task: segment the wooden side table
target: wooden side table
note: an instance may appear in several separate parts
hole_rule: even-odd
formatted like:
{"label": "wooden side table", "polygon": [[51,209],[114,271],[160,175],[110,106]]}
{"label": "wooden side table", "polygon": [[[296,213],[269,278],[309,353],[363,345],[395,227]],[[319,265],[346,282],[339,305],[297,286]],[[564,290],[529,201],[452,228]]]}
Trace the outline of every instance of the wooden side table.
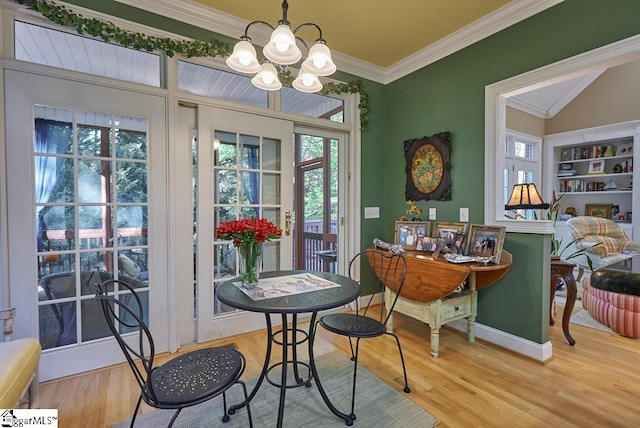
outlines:
{"label": "wooden side table", "polygon": [[554,321],[552,313],[553,303],[557,286],[557,279],[560,278],[565,282],[567,289],[567,297],[562,320],[562,326],[564,334],[568,342],[571,346],[575,346],[575,341],[572,337],[569,331],[569,323],[572,311],[574,307],[577,296],[577,285],[573,274],[573,270],[576,265],[560,259],[551,259],[551,278],[550,285],[551,289],[550,296],[550,325],[554,325]]}
{"label": "wooden side table", "polygon": [[[421,252],[413,251],[406,251],[407,273],[404,286],[395,307],[395,311],[427,323],[430,327],[431,355],[437,358],[439,354],[439,329],[446,323],[463,318],[467,318],[467,342],[475,342],[475,320],[477,313],[477,291],[495,283],[508,272],[512,264],[512,255],[503,249],[500,264],[465,263],[461,264],[450,263],[443,258],[434,258]],[[388,283],[385,292],[386,305],[390,305],[395,295]],[[459,293],[451,293],[468,278],[468,288]],[[389,332],[393,331],[393,316],[391,316],[387,325]]]}

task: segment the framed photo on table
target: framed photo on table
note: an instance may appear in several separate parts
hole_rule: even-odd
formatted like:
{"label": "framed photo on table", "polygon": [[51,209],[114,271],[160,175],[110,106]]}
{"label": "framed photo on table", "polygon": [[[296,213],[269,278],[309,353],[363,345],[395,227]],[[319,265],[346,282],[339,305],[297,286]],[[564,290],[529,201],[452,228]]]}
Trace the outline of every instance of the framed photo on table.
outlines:
{"label": "framed photo on table", "polygon": [[469,231],[467,242],[467,249],[466,253],[468,256],[485,257],[493,257],[493,262],[497,264],[500,260],[504,239],[505,227],[499,226],[480,225],[472,224]]}
{"label": "framed photo on table", "polygon": [[433,228],[432,236],[437,237],[441,229],[454,230],[458,233],[462,233],[462,234],[466,233],[468,225],[467,223],[447,222],[435,222]]}
{"label": "framed photo on table", "polygon": [[437,240],[438,239],[434,237],[424,236],[426,237],[418,238],[415,250],[418,251],[428,252],[432,252],[436,250]]}
{"label": "framed photo on table", "polygon": [[419,238],[428,237],[430,233],[430,222],[408,221],[396,221],[395,226],[395,244],[401,245],[404,249],[415,250]]}

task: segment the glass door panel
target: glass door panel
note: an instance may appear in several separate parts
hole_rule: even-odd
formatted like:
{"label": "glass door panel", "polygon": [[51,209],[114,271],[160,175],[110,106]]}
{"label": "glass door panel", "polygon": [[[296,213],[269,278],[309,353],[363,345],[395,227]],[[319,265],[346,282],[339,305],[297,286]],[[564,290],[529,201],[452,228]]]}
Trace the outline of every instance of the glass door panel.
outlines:
{"label": "glass door panel", "polygon": [[[220,283],[239,276],[237,251],[230,241],[218,240],[215,236],[215,228],[224,221],[258,217],[266,218],[284,229],[285,210],[293,210],[291,188],[281,188],[292,182],[293,148],[293,127],[290,122],[199,105],[198,110],[197,186],[198,190],[196,212],[197,231],[196,256],[198,269],[196,274],[197,318],[197,341],[204,341],[223,336],[264,328],[263,315],[243,313],[220,303],[215,297],[215,289]],[[264,243],[261,271],[285,269],[291,269],[292,237],[284,235],[280,241]]]}
{"label": "glass door panel", "polygon": [[296,200],[295,243],[295,260],[294,264],[296,269],[314,270],[337,273],[339,186],[338,174],[339,166],[338,161],[339,139],[313,133],[296,133],[296,175],[295,196]]}
{"label": "glass door panel", "polygon": [[[144,315],[157,335],[156,349],[167,349],[168,337],[166,309],[162,318],[158,317],[158,307],[166,308],[166,275],[159,274],[154,279],[154,292],[151,298],[149,268],[151,252],[148,243],[150,231],[160,230],[153,240],[163,247],[165,228],[152,229],[150,216],[156,218],[156,224],[165,224],[166,194],[155,192],[156,209],[152,211],[149,187],[151,134],[157,138],[158,180],[164,176],[164,136],[165,98],[8,70],[6,78],[12,88],[5,92],[6,101],[15,107],[6,112],[9,193],[9,243],[13,253],[9,265],[10,284],[31,284],[26,287],[10,287],[10,297],[18,309],[16,337],[39,337],[43,348],[40,379],[44,380],[121,362],[123,357],[110,340],[95,341],[111,336],[95,299],[95,284],[112,278],[125,280],[141,291],[145,305]],[[101,111],[103,105],[132,112],[130,116]],[[128,293],[115,286],[110,292],[119,298],[128,299]],[[83,109],[76,108],[75,94],[83,93]],[[159,266],[166,266],[166,260],[158,253]],[[158,306],[149,304],[153,298]]]}

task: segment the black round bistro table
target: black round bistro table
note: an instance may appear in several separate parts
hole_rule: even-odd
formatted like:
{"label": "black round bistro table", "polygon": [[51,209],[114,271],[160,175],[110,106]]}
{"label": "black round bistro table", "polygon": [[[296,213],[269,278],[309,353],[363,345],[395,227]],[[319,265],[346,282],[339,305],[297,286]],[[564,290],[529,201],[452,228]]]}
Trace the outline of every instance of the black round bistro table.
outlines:
{"label": "black round bistro table", "polygon": [[[319,311],[340,307],[356,299],[360,293],[360,288],[357,282],[345,276],[331,273],[299,270],[279,271],[261,273],[260,279],[284,277],[299,274],[311,274],[338,284],[340,287],[326,288],[319,290],[258,300],[253,300],[238,287],[239,277],[223,283],[217,288],[216,296],[222,303],[238,309],[265,314],[267,329],[267,349],[262,371],[256,384],[248,397],[248,401],[252,400],[265,379],[271,384],[280,388],[280,394],[277,427],[282,427],[283,421],[286,390],[304,385],[310,387],[313,378],[325,403],[334,414],[343,419],[349,425],[353,422],[347,414],[341,412],[331,403],[320,382],[315,364],[313,353],[313,341],[315,333],[315,320]],[[297,315],[303,313],[312,313],[308,333],[297,327]],[[282,361],[269,366],[273,342],[282,347]],[[309,362],[298,361],[297,346],[308,341],[309,353]],[[282,328],[274,333],[272,328],[270,314],[282,314]],[[276,367],[281,367],[281,378],[279,382],[269,379],[269,372]],[[295,382],[287,385],[287,369],[289,365],[293,369]],[[237,409],[246,406],[246,401],[229,408],[228,414],[234,414]],[[299,367],[304,367],[309,369],[307,378],[302,378],[299,373]],[[288,349],[291,348],[292,354],[289,360]]]}

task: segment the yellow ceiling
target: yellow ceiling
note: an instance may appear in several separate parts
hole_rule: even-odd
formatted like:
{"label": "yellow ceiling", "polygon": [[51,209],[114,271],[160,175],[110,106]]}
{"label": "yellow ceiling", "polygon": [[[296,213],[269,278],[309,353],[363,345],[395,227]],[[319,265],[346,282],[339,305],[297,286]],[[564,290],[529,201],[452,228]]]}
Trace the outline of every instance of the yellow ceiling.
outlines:
{"label": "yellow ceiling", "polygon": [[[293,28],[304,22],[312,22],[320,26],[328,46],[334,51],[386,68],[493,12],[512,0],[317,0],[289,0],[288,18]],[[198,3],[247,21],[262,20],[275,26],[282,17],[282,0],[194,0]],[[297,33],[305,40],[312,41],[317,38],[317,31],[304,29]]]}

